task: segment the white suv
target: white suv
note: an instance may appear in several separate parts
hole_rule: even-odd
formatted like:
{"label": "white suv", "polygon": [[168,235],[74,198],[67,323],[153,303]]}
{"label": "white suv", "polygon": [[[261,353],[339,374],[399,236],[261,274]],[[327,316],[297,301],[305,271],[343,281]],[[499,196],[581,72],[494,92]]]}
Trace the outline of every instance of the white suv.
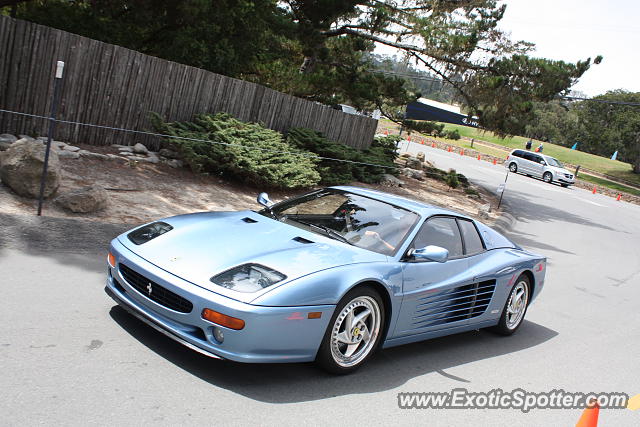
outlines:
{"label": "white suv", "polygon": [[573,174],[564,168],[561,162],[554,158],[549,156],[533,152],[518,149],[512,151],[505,161],[505,164],[511,172],[517,172],[531,176],[541,178],[548,183],[558,182],[563,188],[575,184],[575,178]]}

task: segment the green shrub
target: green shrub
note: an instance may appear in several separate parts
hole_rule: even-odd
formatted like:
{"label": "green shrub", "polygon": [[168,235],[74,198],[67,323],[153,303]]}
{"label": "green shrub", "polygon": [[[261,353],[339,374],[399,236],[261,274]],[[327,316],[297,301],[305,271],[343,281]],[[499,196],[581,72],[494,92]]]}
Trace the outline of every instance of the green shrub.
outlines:
{"label": "green shrub", "polygon": [[457,176],[459,182],[463,187],[467,187],[469,186],[469,182],[466,176],[462,174],[458,173]]}
{"label": "green shrub", "polygon": [[455,130],[449,130],[445,132],[444,133],[444,137],[448,139],[457,140],[458,140],[462,137],[461,136],[458,130],[458,129],[453,129]]}
{"label": "green shrub", "polygon": [[407,129],[434,136],[442,136],[443,131],[445,124],[428,121],[403,120],[402,125]]}
{"label": "green shrub", "polygon": [[445,177],[445,181],[448,186],[452,188],[456,188],[459,186],[459,182],[458,175],[454,169],[450,169],[448,173],[447,173]]}
{"label": "green shrub", "polygon": [[[337,142],[331,141],[318,132],[310,129],[302,128],[293,128],[288,131],[287,142],[292,146],[315,153],[319,156],[334,159],[346,160],[346,162],[325,159],[321,159],[317,167],[321,177],[321,183],[325,185],[334,185],[350,183],[355,180],[367,183],[379,183],[384,173],[394,173],[396,169],[393,163],[397,155],[396,150],[397,136],[391,136],[375,139],[369,149],[361,151]],[[368,163],[375,165],[389,166],[390,168],[360,164],[352,162]]]}
{"label": "green shrub", "polygon": [[464,192],[468,195],[473,196],[477,196],[479,195],[478,191],[473,188],[469,187],[468,187],[464,189]]}
{"label": "green shrub", "polygon": [[283,140],[282,135],[259,124],[242,122],[225,113],[197,115],[192,122],[180,122],[166,123],[156,114],[152,114],[151,120],[156,131],[169,135],[195,139],[191,140],[169,138],[170,142],[182,155],[186,164],[195,172],[214,173],[224,177],[239,180],[250,185],[275,188],[306,188],[317,184],[320,180],[320,175],[316,169],[316,159],[304,156],[312,154],[307,151],[292,147]]}

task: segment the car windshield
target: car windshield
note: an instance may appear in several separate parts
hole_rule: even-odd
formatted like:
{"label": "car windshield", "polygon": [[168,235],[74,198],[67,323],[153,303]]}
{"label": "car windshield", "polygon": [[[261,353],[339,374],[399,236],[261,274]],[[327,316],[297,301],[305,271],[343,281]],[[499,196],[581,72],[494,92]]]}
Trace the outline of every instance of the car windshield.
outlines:
{"label": "car windshield", "polygon": [[546,157],[547,163],[551,166],[562,168],[564,168],[563,164],[559,161],[556,159],[552,157]]}
{"label": "car windshield", "polygon": [[419,217],[416,213],[381,201],[352,193],[335,190],[323,190],[309,194],[277,204],[270,209],[263,209],[260,213],[266,216],[271,216],[283,222],[362,248],[386,255],[393,255],[417,221]]}

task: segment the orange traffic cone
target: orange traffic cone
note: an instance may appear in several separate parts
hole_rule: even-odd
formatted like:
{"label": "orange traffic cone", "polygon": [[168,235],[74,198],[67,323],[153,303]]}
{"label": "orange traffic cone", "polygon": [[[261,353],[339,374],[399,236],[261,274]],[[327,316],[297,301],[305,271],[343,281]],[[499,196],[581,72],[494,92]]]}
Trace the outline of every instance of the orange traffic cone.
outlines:
{"label": "orange traffic cone", "polygon": [[619,201],[621,200],[621,196],[620,192],[617,196],[616,200]]}
{"label": "orange traffic cone", "polygon": [[451,152],[451,148],[450,145],[448,148],[448,152]]}
{"label": "orange traffic cone", "polygon": [[478,155],[477,158],[477,160],[481,160],[481,155]]}
{"label": "orange traffic cone", "polygon": [[407,138],[408,141],[411,142],[411,137],[410,134]]}
{"label": "orange traffic cone", "polygon": [[385,130],[384,133],[387,137],[389,135],[388,130]]}
{"label": "orange traffic cone", "polygon": [[597,188],[598,187],[594,186],[592,192],[592,194],[596,194],[597,190]]}
{"label": "orange traffic cone", "polygon": [[464,155],[464,151],[463,148],[460,152],[460,155],[463,156]]}
{"label": "orange traffic cone", "polygon": [[497,163],[497,161],[494,157],[493,161],[493,165],[496,165]]}
{"label": "orange traffic cone", "polygon": [[583,412],[581,416],[576,425],[576,427],[597,427],[598,418],[599,414],[599,405],[595,401],[591,407],[587,407]]}
{"label": "orange traffic cone", "polygon": [[431,144],[432,148],[433,148],[437,147],[436,146],[435,142],[432,142],[432,146]]}

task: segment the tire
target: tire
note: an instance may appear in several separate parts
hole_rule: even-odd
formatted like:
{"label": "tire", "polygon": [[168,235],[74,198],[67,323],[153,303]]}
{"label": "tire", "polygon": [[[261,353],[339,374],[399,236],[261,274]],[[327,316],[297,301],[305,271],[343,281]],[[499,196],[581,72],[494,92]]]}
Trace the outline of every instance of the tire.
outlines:
{"label": "tire", "polygon": [[516,173],[518,169],[517,164],[515,162],[511,162],[509,166],[509,170],[513,173]]}
{"label": "tire", "polygon": [[543,175],[543,181],[547,183],[552,183],[553,179],[553,175],[549,172],[545,172]]}
{"label": "tire", "polygon": [[[383,334],[386,315],[381,297],[376,291],[368,287],[357,287],[346,294],[337,306],[325,333],[316,358],[316,363],[327,372],[341,375],[353,372],[365,363],[378,347]],[[356,319],[356,324],[351,324],[350,333],[347,333],[350,313],[352,322]],[[365,316],[359,321],[357,320],[358,316]],[[368,315],[363,314],[368,311]]]}
{"label": "tire", "polygon": [[562,184],[560,185],[564,188],[566,188],[570,185],[568,184]]}
{"label": "tire", "polygon": [[510,292],[504,307],[498,324],[490,329],[494,332],[506,336],[511,335],[517,331],[523,322],[529,304],[531,293],[531,284],[529,278],[525,275],[519,276]]}

